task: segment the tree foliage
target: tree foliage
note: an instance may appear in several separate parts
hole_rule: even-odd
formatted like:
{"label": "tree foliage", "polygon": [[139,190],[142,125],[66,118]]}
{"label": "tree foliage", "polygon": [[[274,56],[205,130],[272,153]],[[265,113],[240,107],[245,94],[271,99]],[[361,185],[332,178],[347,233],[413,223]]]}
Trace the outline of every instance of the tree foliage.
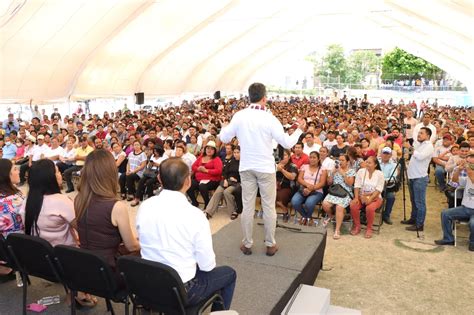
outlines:
{"label": "tree foliage", "polygon": [[381,59],[373,51],[365,50],[357,51],[350,54],[347,60],[348,69],[347,70],[347,82],[352,83],[361,83],[365,78],[368,74],[375,73],[379,70]]}
{"label": "tree foliage", "polygon": [[320,55],[316,52],[309,54],[306,59],[314,64],[314,71],[315,77],[319,77],[321,82],[327,82],[328,78],[331,82],[337,81],[343,83],[353,83],[358,84],[362,82],[368,74],[377,72],[380,66],[381,60],[373,51],[356,51],[352,53],[346,58],[343,47],[337,44],[333,44],[328,47],[324,55]]}
{"label": "tree foliage", "polygon": [[341,82],[345,81],[347,74],[347,65],[343,47],[337,44],[332,45],[328,46],[326,54],[322,58],[320,66],[317,72],[317,76],[327,76],[331,77],[340,78]]}
{"label": "tree foliage", "polygon": [[382,79],[385,80],[415,79],[423,77],[428,78],[441,78],[444,74],[443,70],[421,58],[413,55],[397,47],[396,48],[384,55],[382,65]]}

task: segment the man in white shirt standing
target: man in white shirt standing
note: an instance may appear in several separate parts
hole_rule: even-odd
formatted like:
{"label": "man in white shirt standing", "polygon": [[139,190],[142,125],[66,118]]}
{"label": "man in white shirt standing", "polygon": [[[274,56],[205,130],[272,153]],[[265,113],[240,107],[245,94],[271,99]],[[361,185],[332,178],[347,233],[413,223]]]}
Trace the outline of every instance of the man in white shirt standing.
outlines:
{"label": "man in white shirt standing", "polygon": [[242,192],[243,210],[241,222],[244,236],[240,250],[246,255],[250,255],[253,242],[253,221],[255,209],[255,202],[258,189],[260,190],[265,232],[265,244],[267,248],[266,254],[270,257],[274,255],[278,249],[275,239],[276,220],[277,216],[275,208],[276,192],[275,160],[273,155],[272,140],[274,139],[285,148],[290,149],[295,145],[307,124],[303,119],[298,120],[299,126],[291,136],[285,133],[281,123],[266,107],[267,98],[265,85],[258,83],[253,83],[249,88],[249,97],[251,104],[246,108],[236,113],[229,124],[224,123],[220,135],[221,141],[225,143],[230,142],[233,137],[237,136],[241,147],[240,171]]}
{"label": "man in white shirt standing", "polygon": [[412,210],[410,219],[401,221],[402,224],[407,224],[412,225],[405,229],[411,231],[423,231],[424,227],[424,222],[426,214],[426,189],[429,181],[428,174],[428,167],[434,152],[433,143],[429,140],[432,134],[430,128],[422,127],[418,133],[417,139],[414,143],[414,151],[409,163],[407,170],[408,180]]}
{"label": "man in white shirt standing", "polygon": [[[188,304],[193,305],[197,304],[219,290],[224,302],[224,307],[228,310],[231,304],[236,281],[236,272],[231,267],[225,266],[216,267],[215,254],[213,250],[211,231],[208,220],[200,209],[191,205],[187,200],[186,193],[191,185],[191,178],[189,168],[181,159],[176,157],[164,160],[160,166],[159,179],[163,188],[162,192],[157,196],[152,197],[143,202],[138,211],[136,223],[141,249],[141,256],[145,259],[165,264],[176,270],[184,284],[188,297]],[[212,311],[222,310],[222,306],[216,303],[212,306]]]}
{"label": "man in white shirt standing", "polygon": [[416,141],[418,136],[418,134],[421,128],[425,127],[430,129],[431,131],[430,141],[434,144],[436,142],[437,138],[437,133],[436,128],[430,121],[431,117],[429,113],[425,113],[422,118],[422,122],[416,125],[413,131],[413,137],[414,141]]}

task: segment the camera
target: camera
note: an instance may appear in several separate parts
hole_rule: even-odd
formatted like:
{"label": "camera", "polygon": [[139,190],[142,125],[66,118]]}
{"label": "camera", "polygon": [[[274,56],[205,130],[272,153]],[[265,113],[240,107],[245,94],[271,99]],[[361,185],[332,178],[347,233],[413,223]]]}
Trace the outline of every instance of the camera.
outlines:
{"label": "camera", "polygon": [[339,160],[335,160],[335,169],[338,169],[339,167],[340,161]]}

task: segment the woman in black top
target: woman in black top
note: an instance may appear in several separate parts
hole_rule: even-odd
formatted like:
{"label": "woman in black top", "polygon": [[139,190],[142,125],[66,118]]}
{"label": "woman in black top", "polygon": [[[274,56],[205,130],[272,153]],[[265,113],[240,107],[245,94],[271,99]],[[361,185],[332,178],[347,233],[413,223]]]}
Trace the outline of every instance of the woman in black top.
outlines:
{"label": "woman in black top", "polygon": [[283,158],[276,166],[277,171],[276,175],[277,179],[277,188],[276,205],[281,208],[284,212],[284,222],[287,222],[289,218],[288,204],[290,201],[295,191],[296,184],[295,179],[297,178],[298,172],[296,165],[291,162],[291,152],[286,149],[283,152]]}
{"label": "woman in black top", "polygon": [[348,147],[344,142],[344,137],[341,135],[337,135],[336,138],[336,145],[335,145],[331,148],[330,155],[331,156],[337,159],[341,155],[345,155],[347,151]]}
{"label": "woman in black top", "polygon": [[240,189],[240,176],[239,172],[240,156],[240,147],[236,146],[233,151],[233,157],[225,162],[222,173],[222,179],[218,187],[215,191],[209,203],[204,211],[208,219],[215,213],[222,198],[224,197],[228,208],[232,210],[232,219],[235,219],[238,215],[236,207],[236,201],[234,195],[236,190]]}

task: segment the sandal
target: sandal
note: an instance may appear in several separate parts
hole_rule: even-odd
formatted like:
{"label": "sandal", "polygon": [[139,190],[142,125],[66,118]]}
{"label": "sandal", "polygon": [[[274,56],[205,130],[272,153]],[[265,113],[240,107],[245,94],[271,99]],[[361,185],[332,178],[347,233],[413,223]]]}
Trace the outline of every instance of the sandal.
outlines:
{"label": "sandal", "polygon": [[336,240],[340,239],[341,235],[340,237],[340,232],[339,231],[335,231],[333,237],[334,240]]}
{"label": "sandal", "polygon": [[365,238],[368,239],[372,238],[372,232],[374,232],[370,229],[367,229],[365,234]]}
{"label": "sandal", "polygon": [[355,236],[359,234],[360,232],[360,228],[355,227],[351,230],[350,234],[351,232],[351,235]]}
{"label": "sandal", "polygon": [[84,296],[83,298],[75,297],[75,302],[77,307],[78,304],[80,307],[87,307],[91,308],[96,306],[98,302],[96,298],[92,297],[88,297],[90,298]]}
{"label": "sandal", "polygon": [[139,205],[140,201],[135,200],[135,202],[134,200],[131,204],[130,203],[131,207],[135,207],[135,206]]}
{"label": "sandal", "polygon": [[231,220],[235,220],[239,215],[237,212],[233,212],[230,217]]}
{"label": "sandal", "polygon": [[288,222],[290,217],[288,213],[285,214],[284,213],[282,218],[284,223],[287,223]]}

